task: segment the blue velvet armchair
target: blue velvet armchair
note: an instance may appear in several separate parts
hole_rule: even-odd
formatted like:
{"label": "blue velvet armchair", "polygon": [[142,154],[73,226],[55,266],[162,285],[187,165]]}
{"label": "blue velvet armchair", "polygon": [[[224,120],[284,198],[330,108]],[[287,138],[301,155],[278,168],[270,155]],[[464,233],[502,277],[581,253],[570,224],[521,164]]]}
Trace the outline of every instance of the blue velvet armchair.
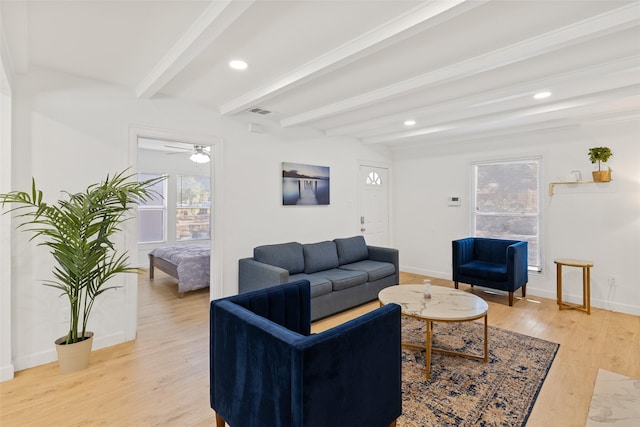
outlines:
{"label": "blue velvet armchair", "polygon": [[523,241],[483,238],[465,238],[452,242],[452,260],[453,280],[457,290],[459,282],[501,290],[509,292],[509,306],[513,306],[513,294],[517,289],[522,288],[522,296],[526,297],[526,285],[528,281],[528,243]]}
{"label": "blue velvet armchair", "polygon": [[288,427],[393,426],[402,412],[401,393],[401,369],[400,306],[393,304],[387,305],[321,333],[310,334],[310,286],[307,279],[212,301],[210,307],[210,403],[216,414],[216,426],[223,427],[225,421],[232,427]]}

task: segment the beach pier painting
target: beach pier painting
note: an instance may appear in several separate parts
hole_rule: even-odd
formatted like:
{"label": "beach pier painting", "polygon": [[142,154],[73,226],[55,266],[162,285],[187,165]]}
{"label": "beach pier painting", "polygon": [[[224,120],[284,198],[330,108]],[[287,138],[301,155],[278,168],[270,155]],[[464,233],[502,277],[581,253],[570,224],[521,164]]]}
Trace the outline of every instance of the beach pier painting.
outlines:
{"label": "beach pier painting", "polygon": [[330,168],[326,166],[319,166],[282,162],[282,190],[283,194],[282,205],[329,205],[330,199]]}

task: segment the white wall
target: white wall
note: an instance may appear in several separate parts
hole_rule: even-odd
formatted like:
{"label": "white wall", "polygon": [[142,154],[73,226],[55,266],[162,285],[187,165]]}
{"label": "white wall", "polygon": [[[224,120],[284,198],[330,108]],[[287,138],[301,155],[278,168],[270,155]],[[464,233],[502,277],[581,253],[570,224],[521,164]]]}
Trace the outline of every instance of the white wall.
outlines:
{"label": "white wall", "polygon": [[[277,140],[266,135],[243,135],[237,139],[228,139],[225,148],[228,156],[240,159],[230,170],[229,162],[225,163],[226,188],[225,199],[227,216],[225,221],[227,254],[232,255],[225,260],[235,265],[229,267],[228,271],[237,271],[237,258],[252,256],[253,247],[262,244],[296,241],[306,243],[360,234],[357,219],[358,159],[381,161],[385,159],[346,139],[298,136],[294,133]],[[325,166],[330,166],[331,192],[330,206],[282,206],[281,179],[281,165],[282,161]],[[236,276],[228,280],[237,280]]]}
{"label": "white wall", "polygon": [[[0,382],[13,378],[14,370],[11,354],[11,331],[12,327],[11,310],[12,312],[11,272],[11,268],[1,268],[10,264],[11,256],[11,221],[9,215],[1,215],[0,220]],[[5,193],[11,190],[11,175],[12,109],[12,84],[9,78],[10,73],[7,69],[6,52],[2,42],[2,51],[0,57],[0,193]],[[1,42],[5,41],[0,28]]]}
{"label": "white wall", "polygon": [[[165,98],[141,101],[124,88],[32,67],[29,76],[18,77],[15,82],[14,101],[13,189],[28,189],[32,175],[44,191],[46,200],[53,201],[60,196],[59,190],[81,191],[90,183],[103,179],[105,175],[131,166],[128,131],[131,125],[218,136],[224,140],[223,201],[222,221],[224,230],[222,255],[224,296],[237,292],[237,259],[250,255],[253,247],[259,244],[294,240],[310,242],[358,233],[356,205],[358,160],[385,161],[387,157],[350,140],[324,137],[312,132],[293,129],[284,131],[267,126],[264,134],[249,133],[244,120],[221,118],[216,112],[196,105]],[[13,231],[12,285],[13,361],[17,370],[56,360],[53,340],[66,333],[66,302],[56,297],[56,291],[41,285],[40,281],[51,277],[52,260],[47,251],[30,243],[26,234]],[[281,161],[317,164],[331,167],[331,205],[323,207],[282,207],[281,202]],[[135,289],[129,279],[117,278],[121,289],[107,293],[96,304],[89,326],[96,334],[94,349],[125,341],[127,328],[124,310]],[[133,266],[137,264],[135,254],[131,254]]]}
{"label": "white wall", "polygon": [[[531,274],[527,290],[528,294],[556,299],[555,258],[591,259],[595,264],[591,271],[591,306],[640,315],[640,271],[637,267],[640,256],[640,160],[640,123],[636,120],[618,120],[571,126],[555,130],[464,142],[455,146],[443,144],[424,149],[403,151],[394,155],[394,201],[396,208],[394,224],[396,246],[400,249],[401,270],[451,279],[451,240],[471,235],[470,208],[471,185],[470,181],[471,161],[525,157],[543,155],[542,209],[544,245],[542,274]],[[608,163],[613,170],[611,183],[557,186],[553,196],[548,196],[547,185],[550,181],[565,180],[572,170],[581,170],[583,179],[591,179],[591,172],[594,168],[588,160],[588,147],[608,145],[615,154]],[[563,271],[564,299],[574,302],[582,302],[581,269],[565,267]],[[462,199],[462,207],[447,207],[447,196],[459,195]],[[609,288],[607,280],[609,275],[615,276],[617,286]]]}

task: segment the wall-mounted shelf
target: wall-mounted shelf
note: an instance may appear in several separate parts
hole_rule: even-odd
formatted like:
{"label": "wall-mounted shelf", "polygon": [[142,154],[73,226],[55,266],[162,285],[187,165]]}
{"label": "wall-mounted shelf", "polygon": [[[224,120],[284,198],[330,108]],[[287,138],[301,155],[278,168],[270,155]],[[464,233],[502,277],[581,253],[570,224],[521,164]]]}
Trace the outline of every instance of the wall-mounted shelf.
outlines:
{"label": "wall-mounted shelf", "polygon": [[554,186],[557,185],[572,185],[587,184],[591,184],[596,182],[594,181],[568,181],[564,182],[550,182],[549,185],[549,196],[553,196]]}

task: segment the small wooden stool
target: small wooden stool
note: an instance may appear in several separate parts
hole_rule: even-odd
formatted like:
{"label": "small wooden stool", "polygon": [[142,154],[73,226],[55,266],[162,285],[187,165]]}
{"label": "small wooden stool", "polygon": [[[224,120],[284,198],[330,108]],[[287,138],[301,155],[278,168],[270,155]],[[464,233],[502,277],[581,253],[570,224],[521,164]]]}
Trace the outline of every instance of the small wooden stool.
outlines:
{"label": "small wooden stool", "polygon": [[[570,309],[584,311],[588,314],[590,314],[590,268],[593,267],[593,262],[589,261],[568,259],[557,259],[553,261],[557,266],[557,303],[559,306],[559,310]],[[566,303],[562,301],[562,265],[573,267],[578,267],[583,269],[583,304],[581,305]]]}

